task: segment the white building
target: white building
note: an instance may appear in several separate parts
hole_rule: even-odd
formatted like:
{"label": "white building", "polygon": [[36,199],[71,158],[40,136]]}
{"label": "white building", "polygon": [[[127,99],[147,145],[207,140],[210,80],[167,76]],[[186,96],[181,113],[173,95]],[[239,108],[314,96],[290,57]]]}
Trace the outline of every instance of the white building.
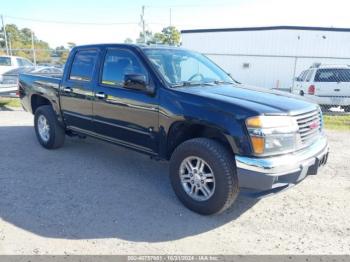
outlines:
{"label": "white building", "polygon": [[291,88],[294,83],[294,77],[299,75],[301,71],[305,70],[315,63],[330,64],[350,64],[350,28],[332,28],[310,27],[282,26],[274,27],[238,28],[212,29],[182,30],[182,44],[184,48],[195,50],[206,55],[228,72],[237,80],[244,83],[269,88],[277,88],[284,89]]}

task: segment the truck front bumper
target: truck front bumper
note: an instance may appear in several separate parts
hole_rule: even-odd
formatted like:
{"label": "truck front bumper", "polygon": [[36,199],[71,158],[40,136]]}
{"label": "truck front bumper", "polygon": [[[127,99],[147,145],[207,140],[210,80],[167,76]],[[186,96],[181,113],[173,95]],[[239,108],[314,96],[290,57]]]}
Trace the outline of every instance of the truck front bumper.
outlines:
{"label": "truck front bumper", "polygon": [[243,192],[247,192],[259,195],[264,195],[277,192],[290,186],[294,185],[302,180],[309,175],[316,175],[319,169],[327,163],[329,149],[328,146],[327,138],[324,135],[309,147],[295,153],[281,156],[261,158],[241,156],[235,156],[239,183],[240,188],[245,189]]}

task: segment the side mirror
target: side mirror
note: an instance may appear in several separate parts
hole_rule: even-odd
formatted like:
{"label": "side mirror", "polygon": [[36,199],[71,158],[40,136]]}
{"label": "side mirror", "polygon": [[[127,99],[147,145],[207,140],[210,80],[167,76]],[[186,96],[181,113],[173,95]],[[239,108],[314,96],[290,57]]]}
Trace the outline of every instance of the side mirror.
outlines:
{"label": "side mirror", "polygon": [[154,92],[154,88],[150,87],[147,83],[146,76],[142,74],[126,74],[124,77],[124,87],[129,89],[140,90],[138,91],[143,91],[149,94],[153,94]]}

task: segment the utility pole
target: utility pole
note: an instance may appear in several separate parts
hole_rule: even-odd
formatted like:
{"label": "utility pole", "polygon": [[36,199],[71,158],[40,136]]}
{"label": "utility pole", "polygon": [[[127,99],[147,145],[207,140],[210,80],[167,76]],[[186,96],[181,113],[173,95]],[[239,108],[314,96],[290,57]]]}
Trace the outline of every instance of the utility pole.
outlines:
{"label": "utility pole", "polygon": [[8,34],[8,41],[9,51],[9,55],[12,56],[13,55],[12,51],[11,36],[10,31]]}
{"label": "utility pole", "polygon": [[32,48],[33,60],[35,68],[36,66],[36,55],[34,43],[34,33],[35,32],[31,31]]}
{"label": "utility pole", "polygon": [[170,7],[169,14],[169,25],[171,28],[172,24],[172,10]]}
{"label": "utility pole", "polygon": [[145,44],[147,43],[146,38],[147,38],[146,34],[145,25],[144,12],[145,14],[145,7],[143,4],[142,8],[141,17],[141,23],[143,36],[143,40]]}
{"label": "utility pole", "polygon": [[3,15],[1,15],[1,18],[3,30],[4,37],[6,50],[7,55],[9,55],[9,51],[7,37],[6,29],[3,18]]}

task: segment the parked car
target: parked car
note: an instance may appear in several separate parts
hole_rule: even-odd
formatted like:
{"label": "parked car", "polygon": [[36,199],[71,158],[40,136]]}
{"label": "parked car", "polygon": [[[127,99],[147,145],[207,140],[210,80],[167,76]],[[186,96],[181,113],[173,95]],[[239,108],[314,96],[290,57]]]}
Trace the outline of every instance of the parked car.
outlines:
{"label": "parked car", "polygon": [[235,200],[241,188],[251,193],[257,193],[261,196],[279,191],[299,182],[309,175],[316,175],[321,167],[327,162],[328,152],[328,143],[323,131],[322,114],[318,105],[298,99],[292,95],[247,86],[237,83],[215,64],[206,57],[198,53],[174,47],[157,47],[126,44],[103,44],[76,47],[70,52],[62,78],[25,74],[19,74],[19,95],[24,108],[35,115],[34,119],[35,131],[39,142],[44,148],[51,149],[62,147],[66,135],[90,136],[144,153],[155,159],[170,161],[170,180],[177,197],[190,209],[201,214],[213,214],[227,209]]}
{"label": "parked car", "polygon": [[350,65],[322,65],[315,65],[304,71],[295,79],[295,85],[293,89],[293,93],[303,96],[317,103],[327,110],[333,107],[339,106],[343,107],[345,111],[350,111]]}
{"label": "parked car", "polygon": [[1,75],[13,69],[15,69],[21,67],[33,67],[34,65],[32,62],[27,59],[22,57],[12,56],[0,56],[0,75]]}
{"label": "parked car", "polygon": [[2,84],[7,86],[10,85],[15,85],[17,86],[19,74],[22,73],[29,73],[34,74],[49,75],[53,76],[54,75],[59,76],[63,74],[63,69],[55,67],[46,67],[42,66],[38,67],[21,67],[7,71],[8,72],[4,73],[0,79],[0,89]]}

